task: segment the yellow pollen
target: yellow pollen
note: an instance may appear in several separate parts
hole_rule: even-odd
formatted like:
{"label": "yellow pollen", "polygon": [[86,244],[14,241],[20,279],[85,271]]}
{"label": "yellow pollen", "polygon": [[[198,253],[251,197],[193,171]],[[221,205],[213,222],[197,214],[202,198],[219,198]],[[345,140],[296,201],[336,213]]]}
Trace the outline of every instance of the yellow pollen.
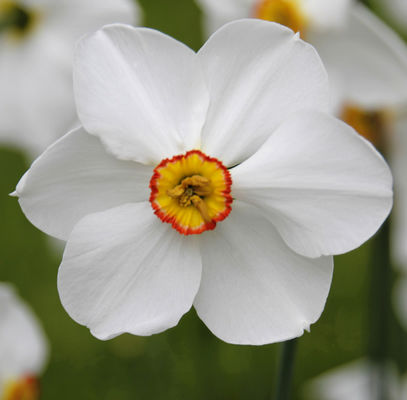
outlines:
{"label": "yellow pollen", "polygon": [[389,112],[381,109],[371,110],[367,110],[351,104],[346,104],[343,108],[341,114],[341,119],[352,127],[362,136],[371,142],[377,148],[382,151],[385,151],[386,145],[391,128],[391,120]]}
{"label": "yellow pollen", "polygon": [[279,23],[288,27],[295,32],[300,32],[300,36],[304,39],[306,24],[307,26],[307,19],[302,9],[301,10],[300,0],[259,0],[255,7],[253,17]]}
{"label": "yellow pollen", "polygon": [[150,200],[155,213],[163,222],[170,223],[174,229],[185,235],[201,233],[215,228],[216,223],[227,217],[230,212],[233,199],[230,194],[231,188],[231,179],[229,171],[216,159],[207,156],[199,150],[192,150],[183,155],[179,155],[172,158],[163,160],[155,169],[150,182],[151,193]]}
{"label": "yellow pollen", "polygon": [[200,213],[205,222],[209,222],[211,221],[205,201],[201,197],[209,196],[211,194],[212,190],[209,179],[199,175],[195,175],[183,179],[181,183],[172,189],[167,190],[168,196],[178,200],[179,205],[182,207],[187,207],[192,204]]}

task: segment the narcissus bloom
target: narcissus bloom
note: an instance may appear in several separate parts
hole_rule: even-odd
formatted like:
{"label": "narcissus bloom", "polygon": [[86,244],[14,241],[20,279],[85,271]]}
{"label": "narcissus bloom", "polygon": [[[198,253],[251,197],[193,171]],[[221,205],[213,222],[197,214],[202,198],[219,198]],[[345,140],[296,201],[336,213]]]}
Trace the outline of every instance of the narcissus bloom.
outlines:
{"label": "narcissus bloom", "polygon": [[402,101],[407,101],[407,56],[404,44],[391,30],[364,6],[355,0],[227,0],[220,2],[216,0],[197,0],[204,12],[205,18],[204,22],[208,35],[221,25],[238,18],[253,17],[278,22],[300,33],[302,37],[316,48],[328,72],[329,78],[335,92],[334,101],[336,107],[341,108],[347,105],[362,107],[367,110],[400,105]]}
{"label": "narcissus bloom", "polygon": [[382,364],[376,363],[367,359],[360,359],[332,369],[313,379],[306,387],[305,393],[309,394],[305,398],[315,400],[369,400],[382,398],[384,393],[386,399],[393,400],[403,400],[402,389],[396,366],[389,363]]}
{"label": "narcissus bloom", "polygon": [[115,22],[138,23],[138,13],[133,0],[0,0],[0,144],[16,146],[28,152],[29,156],[36,157],[49,145],[77,124],[72,88],[72,56],[74,44],[83,34],[96,29],[105,24]]}
{"label": "narcissus bloom", "polygon": [[285,340],[299,335],[320,317],[332,279],[333,255],[354,249],[374,234],[388,214],[392,203],[392,179],[387,164],[368,142],[347,125],[326,113],[329,95],[327,75],[315,50],[288,29],[277,24],[252,19],[233,22],[218,30],[197,53],[167,36],[151,29],[111,25],[83,39],[77,47],[74,65],[74,88],[78,112],[83,127],[68,133],[36,160],[17,186],[16,194],[24,212],[35,225],[49,234],[68,241],[58,276],[58,288],[63,305],[75,320],[89,327],[97,338],[108,339],[125,332],[141,335],[157,333],[176,325],[193,304],[199,316],[216,336],[230,343],[262,344]]}
{"label": "narcissus bloom", "polygon": [[[407,182],[406,178],[407,164],[407,47],[397,35],[362,4],[353,0],[229,0],[222,1],[212,0],[197,0],[204,10],[206,30],[209,34],[219,25],[237,18],[252,17],[280,22],[297,31],[316,48],[327,70],[333,92],[331,100],[332,111],[339,117],[352,126],[386,155],[391,164],[395,179],[395,208],[392,221],[392,255],[397,264],[407,271]],[[407,7],[407,0],[385,0],[386,6],[392,6],[398,11],[398,15],[403,16],[402,3]]]}
{"label": "narcissus bloom", "polygon": [[46,363],[48,351],[48,345],[43,332],[40,326],[32,312],[16,295],[12,287],[8,284],[0,283],[0,396],[0,400],[35,400],[39,399],[39,390],[38,379]]}

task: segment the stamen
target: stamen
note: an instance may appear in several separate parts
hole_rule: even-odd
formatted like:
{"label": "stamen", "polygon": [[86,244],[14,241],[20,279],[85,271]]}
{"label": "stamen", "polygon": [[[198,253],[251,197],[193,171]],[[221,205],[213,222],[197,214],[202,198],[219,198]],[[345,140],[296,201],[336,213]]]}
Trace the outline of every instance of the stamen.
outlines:
{"label": "stamen", "polygon": [[178,200],[179,205],[182,207],[187,207],[191,205],[191,204],[196,207],[205,221],[209,223],[210,219],[207,207],[201,197],[207,196],[211,194],[212,190],[210,186],[210,181],[209,179],[199,175],[194,175],[194,176],[183,179],[181,183],[172,189],[167,190],[167,194],[171,197]]}
{"label": "stamen", "polygon": [[203,199],[196,195],[195,195],[191,197],[191,200],[194,206],[197,208],[205,222],[209,222],[212,220],[211,219],[208,212],[208,208],[205,203]]}

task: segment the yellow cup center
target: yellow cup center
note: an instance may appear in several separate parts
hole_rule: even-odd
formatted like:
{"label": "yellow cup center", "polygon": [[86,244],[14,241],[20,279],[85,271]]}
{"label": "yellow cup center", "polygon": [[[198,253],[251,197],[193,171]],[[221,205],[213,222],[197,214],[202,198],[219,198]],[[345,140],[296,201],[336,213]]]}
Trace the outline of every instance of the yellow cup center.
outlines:
{"label": "yellow cup center", "polygon": [[299,0],[261,0],[256,4],[253,17],[279,23],[288,27],[295,32],[300,32],[300,36],[304,38],[306,25],[306,19],[304,13],[301,8]]}
{"label": "yellow cup center", "polygon": [[381,151],[385,151],[386,147],[386,143],[391,130],[391,119],[390,114],[388,111],[381,109],[377,109],[367,110],[351,104],[345,104],[342,109],[341,115],[341,119],[352,127],[361,135],[372,143]]}
{"label": "yellow cup center", "polygon": [[10,39],[19,40],[26,37],[33,29],[38,21],[38,13],[33,10],[29,10],[23,5],[16,1],[6,0],[0,0],[0,34],[6,34]]}
{"label": "yellow cup center", "polygon": [[163,222],[170,223],[174,229],[185,235],[201,233],[215,228],[216,223],[226,218],[231,210],[231,204],[233,200],[231,196],[231,180],[230,173],[219,160],[209,157],[198,150],[192,150],[183,155],[178,155],[170,159],[163,160],[155,169],[150,182],[151,194],[150,199],[154,212]]}

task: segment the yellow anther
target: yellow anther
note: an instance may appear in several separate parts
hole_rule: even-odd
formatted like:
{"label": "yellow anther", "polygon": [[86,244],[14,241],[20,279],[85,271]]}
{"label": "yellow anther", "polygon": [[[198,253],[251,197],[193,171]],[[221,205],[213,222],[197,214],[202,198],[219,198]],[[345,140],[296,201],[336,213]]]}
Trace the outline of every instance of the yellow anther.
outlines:
{"label": "yellow anther", "polygon": [[176,186],[172,189],[167,190],[167,193],[170,197],[178,200],[178,204],[183,207],[187,207],[193,205],[200,213],[203,219],[208,223],[211,219],[209,216],[207,207],[202,198],[211,194],[212,190],[209,179],[199,175],[193,175],[193,176],[184,178],[179,185]]}
{"label": "yellow anther", "polygon": [[212,220],[211,219],[208,212],[208,208],[204,200],[200,197],[196,195],[193,195],[191,198],[192,204],[194,205],[201,215],[205,222],[209,222]]}
{"label": "yellow anther", "polygon": [[188,206],[192,203],[187,203],[186,196],[189,200],[191,196],[195,195],[204,197],[211,194],[212,190],[210,184],[210,180],[202,176],[198,175],[194,175],[183,179],[180,184],[176,186],[172,189],[167,190],[167,194],[171,197],[179,200],[180,204],[184,206]]}
{"label": "yellow anther", "polygon": [[180,184],[181,185],[178,185],[172,189],[167,190],[167,192],[168,196],[173,197],[171,198],[177,199],[181,197],[184,193],[185,192],[185,188]]}

